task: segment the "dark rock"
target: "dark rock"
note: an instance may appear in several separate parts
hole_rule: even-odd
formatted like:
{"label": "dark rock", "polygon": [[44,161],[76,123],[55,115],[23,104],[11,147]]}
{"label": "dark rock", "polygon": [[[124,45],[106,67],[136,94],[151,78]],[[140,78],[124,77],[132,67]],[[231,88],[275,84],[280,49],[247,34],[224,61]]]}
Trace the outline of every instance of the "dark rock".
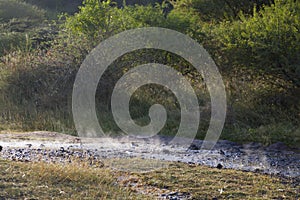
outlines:
{"label": "dark rock", "polygon": [[220,153],[221,155],[225,155],[225,153],[221,148]]}
{"label": "dark rock", "polygon": [[139,146],[138,143],[134,142],[131,142],[131,146],[134,147],[138,147]]}
{"label": "dark rock", "polygon": [[2,148],[4,147],[0,146],[0,152],[4,149]]}
{"label": "dark rock", "polygon": [[223,165],[219,163],[217,166],[218,169],[222,169],[223,167]]}
{"label": "dark rock", "polygon": [[201,148],[195,144],[191,144],[189,148],[189,150],[199,150]]}
{"label": "dark rock", "polygon": [[64,147],[60,147],[60,151],[63,152],[65,151]]}
{"label": "dark rock", "polygon": [[263,171],[261,169],[255,168],[254,172],[257,173],[261,173]]}

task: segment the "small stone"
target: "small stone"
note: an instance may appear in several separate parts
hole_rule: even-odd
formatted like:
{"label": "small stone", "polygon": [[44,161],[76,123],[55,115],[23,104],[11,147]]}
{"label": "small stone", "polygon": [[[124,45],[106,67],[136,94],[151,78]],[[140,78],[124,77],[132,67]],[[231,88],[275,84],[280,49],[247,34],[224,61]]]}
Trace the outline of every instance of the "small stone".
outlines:
{"label": "small stone", "polygon": [[139,145],[137,143],[133,142],[131,142],[131,146],[134,147],[138,147]]}
{"label": "small stone", "polygon": [[217,169],[222,169],[223,167],[223,165],[219,163],[217,166]]}
{"label": "small stone", "polygon": [[60,151],[63,152],[65,151],[64,147],[60,147]]}
{"label": "small stone", "polygon": [[0,152],[4,149],[2,148],[4,147],[0,146]]}
{"label": "small stone", "polygon": [[220,150],[220,154],[223,155],[225,155],[225,152],[222,150]]}
{"label": "small stone", "polygon": [[261,170],[257,168],[255,168],[254,172],[257,173],[261,172]]}
{"label": "small stone", "polygon": [[199,150],[200,149],[199,146],[198,146],[195,144],[191,144],[189,148],[191,150]]}

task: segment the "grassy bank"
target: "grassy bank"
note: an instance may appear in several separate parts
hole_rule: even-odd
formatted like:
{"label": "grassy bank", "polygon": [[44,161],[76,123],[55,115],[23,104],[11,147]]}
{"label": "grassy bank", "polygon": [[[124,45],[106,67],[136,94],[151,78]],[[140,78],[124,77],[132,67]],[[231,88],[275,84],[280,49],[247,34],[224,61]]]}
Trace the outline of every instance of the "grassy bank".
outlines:
{"label": "grassy bank", "polygon": [[[25,163],[0,160],[0,198],[21,199],[19,198],[35,199],[41,197],[44,199],[154,199],[159,195],[174,192],[189,194],[194,199],[210,199],[214,198],[221,199],[295,199],[299,198],[299,185],[293,185],[292,180],[284,180],[279,178],[256,174],[229,170],[220,170],[206,167],[176,163],[168,163],[167,167],[144,173],[131,173],[112,170],[107,167],[111,161],[105,162],[106,168],[91,168],[83,163],[66,165],[38,163]],[[135,161],[130,161],[132,165]]]}
{"label": "grassy bank", "polygon": [[116,180],[108,169],[89,169],[88,167],[67,165],[65,166],[50,164],[50,165],[43,163],[15,163],[1,160],[1,179],[1,187],[0,197],[6,199],[6,198],[13,199],[34,199],[38,198],[49,199],[119,199],[120,197],[123,199],[139,199],[144,197],[142,195],[138,195],[125,188],[115,185]]}

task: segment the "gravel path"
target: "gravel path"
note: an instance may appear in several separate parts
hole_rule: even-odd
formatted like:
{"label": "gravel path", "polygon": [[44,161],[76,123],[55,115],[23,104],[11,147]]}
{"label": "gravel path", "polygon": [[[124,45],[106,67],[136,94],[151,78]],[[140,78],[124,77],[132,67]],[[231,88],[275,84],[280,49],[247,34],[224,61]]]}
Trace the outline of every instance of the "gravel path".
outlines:
{"label": "gravel path", "polygon": [[[195,140],[188,151],[179,145],[168,146],[169,137],[162,137],[156,136],[151,139],[139,139],[131,137],[105,138],[78,138],[57,133],[43,132],[32,132],[34,133],[10,134],[0,134],[0,144],[3,148],[0,153],[0,157],[6,159],[22,161],[36,161],[40,160],[48,162],[72,162],[73,159],[84,159],[89,161],[93,165],[102,166],[101,159],[118,158],[131,158],[135,157],[145,159],[155,159],[169,161],[176,161],[188,163],[193,163],[221,168],[227,168],[271,174],[280,175],[285,177],[300,178],[300,153],[299,149],[291,149],[287,147],[282,143],[278,143],[265,147],[257,143],[252,143],[244,145],[239,145],[235,143],[223,140],[219,141],[212,151],[200,150],[202,144],[202,140]],[[153,168],[160,167],[154,165]]]}

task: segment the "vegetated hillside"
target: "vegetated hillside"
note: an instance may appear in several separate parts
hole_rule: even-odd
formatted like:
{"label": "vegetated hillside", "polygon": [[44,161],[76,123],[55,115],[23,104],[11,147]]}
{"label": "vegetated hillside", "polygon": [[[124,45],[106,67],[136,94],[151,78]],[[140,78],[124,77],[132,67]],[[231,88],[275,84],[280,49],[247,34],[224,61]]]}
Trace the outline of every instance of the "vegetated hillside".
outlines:
{"label": "vegetated hillside", "polygon": [[[154,26],[170,28],[185,33],[203,45],[213,58],[218,66],[226,86],[228,107],[227,120],[221,138],[242,142],[257,141],[267,144],[278,141],[282,141],[290,145],[299,145],[300,139],[299,119],[300,115],[300,92],[299,88],[300,78],[300,36],[299,31],[300,23],[300,6],[298,1],[289,0],[261,1],[246,1],[233,2],[218,0],[185,0],[171,1],[171,10],[165,12],[166,4],[135,5],[129,1],[122,7],[116,7],[112,1],[85,0],[83,6],[70,12],[61,5],[75,6],[80,1],[26,1],[27,3],[15,0],[9,2],[24,8],[28,17],[6,14],[1,23],[1,37],[6,39],[1,39],[0,106],[1,113],[0,120],[2,129],[40,130],[53,130],[76,134],[72,118],[71,100],[73,83],[76,73],[85,57],[98,43],[115,34],[132,28]],[[201,109],[201,122],[197,136],[202,139],[206,132],[210,118],[210,98],[200,74],[186,61],[170,52],[150,50],[142,50],[127,54],[116,60],[106,71],[100,81],[96,96],[98,116],[99,120],[105,131],[115,131],[119,130],[113,119],[110,108],[110,97],[114,85],[124,73],[135,66],[153,61],[172,66],[188,79],[197,93]],[[131,100],[131,114],[138,124],[149,124],[148,108],[155,103],[162,103],[168,110],[168,121],[160,134],[176,134],[180,120],[180,108],[174,94],[165,88],[151,85],[140,88]],[[49,18],[49,9],[53,14],[62,11],[69,12],[54,22],[44,20]],[[0,2],[0,11],[7,5]]]}
{"label": "vegetated hillside", "polygon": [[37,7],[41,8],[54,12],[64,12],[73,13],[77,11],[78,11],[78,5],[79,7],[82,3],[82,0],[23,0],[23,1],[32,5],[39,6]]}

